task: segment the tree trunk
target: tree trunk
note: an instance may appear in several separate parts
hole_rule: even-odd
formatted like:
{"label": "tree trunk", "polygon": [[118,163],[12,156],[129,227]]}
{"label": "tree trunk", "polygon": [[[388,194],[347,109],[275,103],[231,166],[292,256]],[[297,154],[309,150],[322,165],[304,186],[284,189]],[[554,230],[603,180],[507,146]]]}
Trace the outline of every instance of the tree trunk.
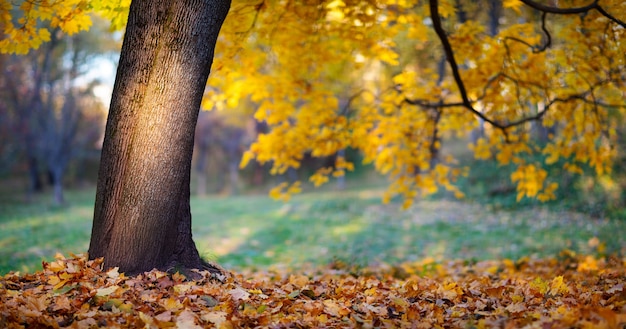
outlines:
{"label": "tree trunk", "polygon": [[[27,163],[28,165],[28,171],[30,180],[30,184],[28,192],[29,194],[43,192],[43,184],[39,174],[39,170],[38,161],[36,157],[32,155],[28,155],[28,159]],[[27,153],[31,153],[31,152],[27,150]]]}
{"label": "tree trunk", "polygon": [[89,253],[91,259],[104,257],[104,268],[118,266],[123,273],[134,274],[153,269],[184,268],[207,268],[198,253],[191,236],[190,189],[190,175],[195,127],[201,100],[210,69],[218,33],[230,5],[229,0],[134,0],[131,4],[128,22],[115,82],[102,152]]}
{"label": "tree trunk", "polygon": [[65,170],[64,166],[57,165],[53,168],[49,169],[48,171],[51,181],[53,188],[53,201],[55,205],[64,205],[65,203],[63,188],[63,177]]}
{"label": "tree trunk", "polygon": [[[344,175],[338,176],[337,179],[337,184],[336,186],[337,190],[345,190],[346,188],[346,184],[345,173]],[[345,158],[346,154],[345,149],[342,149],[337,152],[336,157],[338,157]]]}
{"label": "tree trunk", "polygon": [[239,163],[232,159],[229,159],[228,162],[229,179],[229,183],[230,187],[229,192],[230,195],[238,195],[239,191]]}

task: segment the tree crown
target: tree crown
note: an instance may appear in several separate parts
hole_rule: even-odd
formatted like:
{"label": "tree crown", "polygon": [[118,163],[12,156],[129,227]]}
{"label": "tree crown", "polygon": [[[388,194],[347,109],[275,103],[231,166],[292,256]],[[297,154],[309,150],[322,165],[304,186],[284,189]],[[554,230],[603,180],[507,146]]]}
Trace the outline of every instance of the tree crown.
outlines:
{"label": "tree crown", "polygon": [[[262,133],[243,156],[242,167],[252,160],[272,164],[272,173],[283,173],[290,168],[298,168],[305,156],[328,157],[348,148],[362,152],[364,161],[391,178],[385,201],[401,194],[407,207],[416,196],[432,194],[442,188],[460,197],[464,194],[453,183],[466,170],[442,145],[447,139],[475,136],[468,145],[478,159],[493,159],[516,168],[510,179],[517,185],[518,199],[529,197],[544,201],[553,199],[559,183],[549,177],[544,165],[563,162],[563,169],[575,173],[589,166],[599,175],[609,174],[617,151],[615,147],[626,106],[624,102],[626,47],[624,41],[626,9],[624,1],[565,1],[554,7],[529,0],[512,0],[487,2],[436,0],[414,2],[398,0],[252,1],[234,1],[219,40],[213,71],[203,103],[204,109],[230,109],[224,115],[252,115],[269,126],[268,133]],[[2,52],[24,53],[49,39],[48,29],[59,28],[70,35],[91,26],[89,14],[95,11],[111,20],[114,30],[124,27],[129,0],[57,1],[23,1],[17,15],[7,0],[0,1],[5,39],[1,41]],[[332,167],[321,168],[309,178],[317,186],[354,168],[354,164],[338,155]],[[273,196],[285,198],[300,189],[299,185],[282,184],[270,192]],[[536,154],[544,155],[545,161],[532,160]]]}

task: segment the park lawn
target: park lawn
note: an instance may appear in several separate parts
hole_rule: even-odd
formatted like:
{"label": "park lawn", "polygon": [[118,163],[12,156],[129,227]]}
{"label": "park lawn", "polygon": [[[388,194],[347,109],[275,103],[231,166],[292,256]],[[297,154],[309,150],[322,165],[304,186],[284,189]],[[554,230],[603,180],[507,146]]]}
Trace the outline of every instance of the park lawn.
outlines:
{"label": "park lawn", "polygon": [[[606,254],[626,255],[626,222],[622,220],[594,219],[579,213],[557,210],[555,206],[530,208],[519,210],[493,210],[488,206],[444,199],[421,201],[407,211],[401,211],[397,204],[381,205],[379,190],[333,191],[306,193],[286,202],[272,200],[262,195],[192,197],[194,239],[202,256],[231,270],[280,267],[300,268],[308,265],[326,265],[334,262],[360,267],[407,262],[442,262],[446,260],[461,259],[469,262],[491,259],[511,259],[556,257],[564,248],[578,253],[599,256]],[[10,271],[33,272],[40,270],[42,260],[52,261],[55,254],[85,253],[88,248],[93,208],[94,190],[86,189],[68,193],[69,207],[53,207],[45,200],[38,203],[26,204],[17,201],[0,203],[0,275]]]}

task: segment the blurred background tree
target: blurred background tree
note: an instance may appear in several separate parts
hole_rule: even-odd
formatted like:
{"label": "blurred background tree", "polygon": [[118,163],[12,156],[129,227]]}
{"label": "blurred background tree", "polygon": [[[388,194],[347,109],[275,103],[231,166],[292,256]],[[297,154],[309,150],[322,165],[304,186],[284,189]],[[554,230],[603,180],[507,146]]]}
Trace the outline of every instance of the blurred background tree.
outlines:
{"label": "blurred background tree", "polygon": [[[2,54],[2,74],[0,78],[2,107],[3,153],[2,162],[3,174],[26,174],[28,181],[27,195],[42,192],[47,185],[52,186],[54,204],[64,204],[63,189],[67,181],[77,182],[83,180],[90,169],[97,162],[107,108],[96,94],[102,82],[94,65],[119,51],[119,43],[107,29],[107,23],[97,19],[95,24],[89,31],[69,36],[56,27],[50,34],[50,41],[24,55]],[[68,170],[72,174],[67,177]]]}

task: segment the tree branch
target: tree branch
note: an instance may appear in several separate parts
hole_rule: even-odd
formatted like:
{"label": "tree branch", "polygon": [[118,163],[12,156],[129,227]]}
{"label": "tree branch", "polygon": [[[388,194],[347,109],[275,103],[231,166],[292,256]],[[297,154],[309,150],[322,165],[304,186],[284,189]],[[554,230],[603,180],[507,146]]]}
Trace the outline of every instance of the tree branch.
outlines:
{"label": "tree branch", "polygon": [[446,103],[440,102],[434,103],[419,99],[410,99],[405,97],[404,102],[408,104],[422,107],[427,108],[443,108],[458,107],[460,106],[465,107],[465,103],[461,102]]}
{"label": "tree branch", "polygon": [[578,14],[585,13],[591,10],[596,10],[602,15],[625,28],[626,28],[626,23],[609,14],[604,8],[600,5],[598,0],[594,0],[593,2],[588,5],[580,7],[568,8],[562,8],[549,6],[536,2],[532,0],[521,0],[524,4],[536,10],[541,11],[545,13],[560,14]]}
{"label": "tree branch", "polygon": [[439,38],[442,44],[446,58],[449,64],[456,84],[461,96],[462,101],[461,105],[465,107],[480,118],[496,127],[501,128],[501,125],[487,117],[482,113],[474,108],[471,101],[470,101],[463,81],[461,77],[458,65],[454,57],[454,53],[445,31],[442,26],[441,18],[438,9],[438,0],[430,0],[429,2],[431,17],[435,31]]}
{"label": "tree branch", "polygon": [[355,100],[362,94],[369,91],[365,89],[362,89],[351,95],[346,103],[340,110],[338,114],[338,116],[346,116],[350,109],[351,103]]}
{"label": "tree branch", "polygon": [[546,42],[542,45],[533,45],[521,39],[515,37],[507,36],[503,39],[515,41],[523,44],[531,48],[533,53],[540,53],[544,51],[551,46],[551,42],[552,40],[550,32],[546,29],[546,20],[547,12],[542,12],[542,21],[541,28],[544,33],[546,37]]}
{"label": "tree branch", "polygon": [[[464,107],[486,122],[499,129],[507,136],[507,129],[516,126],[532,121],[541,119],[555,103],[563,103],[576,100],[588,103],[592,103],[598,106],[615,106],[612,104],[605,104],[595,101],[591,101],[586,97],[592,93],[594,88],[603,83],[601,82],[584,92],[575,94],[560,98],[559,97],[549,100],[542,110],[531,116],[526,116],[514,121],[508,122],[500,122],[487,116],[473,107],[473,103],[483,98],[489,85],[499,77],[503,77],[512,81],[516,84],[520,82],[512,77],[502,73],[495,76],[488,82],[483,95],[473,101],[469,99],[466,87],[460,75],[460,71],[459,66],[454,57],[454,52],[445,31],[442,26],[442,21],[438,9],[438,0],[429,0],[430,11],[434,29],[441,42],[445,55],[461,97],[461,102],[448,103],[440,102],[434,103],[422,100],[417,100],[409,99],[405,97],[404,102],[413,105],[429,108]],[[586,12],[592,9],[597,10],[618,24],[623,25],[623,22],[613,18],[609,15],[598,5],[597,1],[587,6],[576,8],[559,8],[551,7],[536,3],[530,0],[520,0],[524,3],[538,10],[543,11],[542,20],[542,29],[547,38],[545,44],[538,46],[533,46],[521,40],[512,39],[524,43],[533,49],[533,52],[539,52],[543,51],[549,47],[551,43],[551,36],[545,25],[547,13],[564,14],[573,14]],[[622,107],[625,105],[618,105],[616,106]]]}
{"label": "tree branch", "polygon": [[552,13],[557,14],[578,14],[587,12],[592,9],[598,8],[598,0],[594,0],[591,4],[585,6],[572,8],[561,8],[549,6],[530,0],[521,0],[521,2],[534,9],[544,12]]}

